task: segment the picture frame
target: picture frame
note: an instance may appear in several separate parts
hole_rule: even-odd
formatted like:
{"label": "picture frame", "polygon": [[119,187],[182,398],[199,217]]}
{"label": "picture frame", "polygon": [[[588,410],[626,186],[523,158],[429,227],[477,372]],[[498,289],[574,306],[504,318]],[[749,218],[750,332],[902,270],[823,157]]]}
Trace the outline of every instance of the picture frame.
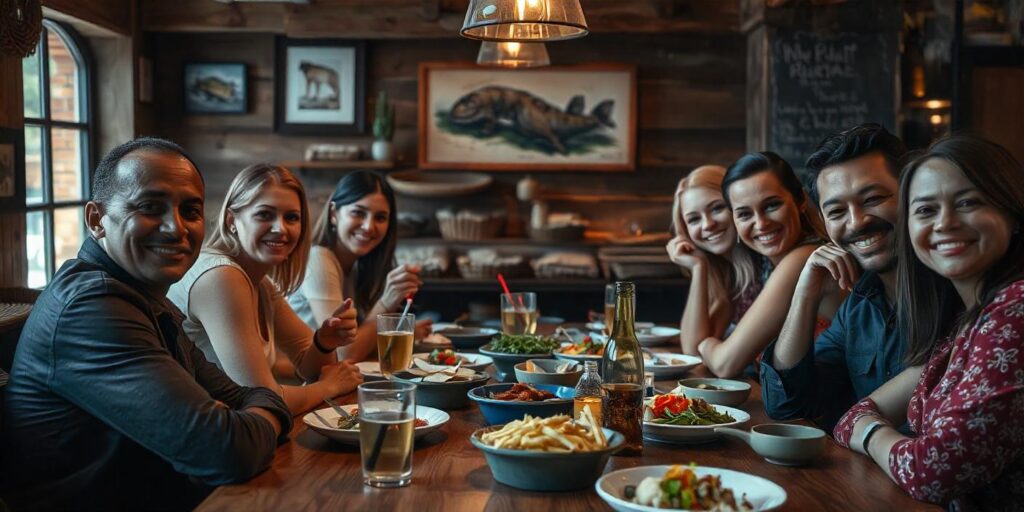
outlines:
{"label": "picture frame", "polygon": [[530,69],[497,69],[468,63],[424,62],[419,66],[419,167],[427,169],[465,169],[502,171],[634,171],[636,166],[636,66],[622,63],[610,63]]}
{"label": "picture frame", "polygon": [[248,109],[248,84],[245,64],[240,62],[189,62],[184,64],[183,74],[184,102],[185,113],[196,114],[245,114]]}
{"label": "picture frame", "polygon": [[274,115],[275,132],[300,135],[357,135],[365,133],[365,42],[337,39],[292,39],[278,35],[276,39]]}
{"label": "picture frame", "polygon": [[21,211],[25,206],[25,152],[24,131],[10,128],[0,128],[0,212]]}

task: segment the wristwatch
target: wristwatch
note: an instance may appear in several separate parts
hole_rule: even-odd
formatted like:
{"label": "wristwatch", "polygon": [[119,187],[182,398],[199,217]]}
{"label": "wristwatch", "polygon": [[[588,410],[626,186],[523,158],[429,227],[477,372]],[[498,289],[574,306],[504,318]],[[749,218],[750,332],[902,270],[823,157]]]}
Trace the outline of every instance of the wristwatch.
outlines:
{"label": "wristwatch", "polygon": [[887,425],[886,421],[879,419],[872,422],[864,429],[861,440],[861,445],[862,453],[870,456],[868,449],[868,444],[870,439],[876,431],[877,431],[882,427]]}

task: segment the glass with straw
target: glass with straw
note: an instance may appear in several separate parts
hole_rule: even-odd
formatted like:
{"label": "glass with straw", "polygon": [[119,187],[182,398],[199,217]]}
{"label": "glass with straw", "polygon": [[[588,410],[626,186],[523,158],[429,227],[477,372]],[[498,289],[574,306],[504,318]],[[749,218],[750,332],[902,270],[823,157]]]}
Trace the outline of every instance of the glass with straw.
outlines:
{"label": "glass with straw", "polygon": [[398,314],[381,314],[377,316],[377,344],[380,367],[382,374],[390,380],[394,373],[408,368],[411,365],[414,339],[415,315],[407,313],[411,300],[407,299],[404,313]]}
{"label": "glass with straw", "polygon": [[375,487],[400,487],[409,485],[412,480],[412,458],[414,435],[416,385],[397,381],[379,381],[359,384],[358,392],[360,447],[364,484]]}

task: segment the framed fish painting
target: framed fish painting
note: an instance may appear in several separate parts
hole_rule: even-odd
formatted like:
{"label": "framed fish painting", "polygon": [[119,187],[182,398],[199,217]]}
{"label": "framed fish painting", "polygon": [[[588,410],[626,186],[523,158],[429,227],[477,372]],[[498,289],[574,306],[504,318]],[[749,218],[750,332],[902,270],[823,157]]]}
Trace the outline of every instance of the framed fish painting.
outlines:
{"label": "framed fish painting", "polygon": [[225,113],[244,114],[247,109],[247,94],[246,67],[244,63],[218,62],[193,62],[184,64],[184,104],[186,113]]}
{"label": "framed fish painting", "polygon": [[534,69],[497,69],[466,63],[427,63],[419,64],[419,164],[420,168],[537,171],[631,171],[635,169],[636,147],[636,67],[624,64],[600,64]]}

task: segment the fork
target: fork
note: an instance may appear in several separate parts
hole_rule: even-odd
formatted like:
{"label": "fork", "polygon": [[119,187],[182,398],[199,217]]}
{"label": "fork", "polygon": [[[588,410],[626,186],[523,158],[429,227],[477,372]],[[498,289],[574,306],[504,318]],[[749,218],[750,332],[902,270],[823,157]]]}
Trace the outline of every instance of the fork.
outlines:
{"label": "fork", "polygon": [[323,401],[333,408],[339,415],[347,420],[352,418],[352,415],[350,414],[328,397],[324,397]]}

